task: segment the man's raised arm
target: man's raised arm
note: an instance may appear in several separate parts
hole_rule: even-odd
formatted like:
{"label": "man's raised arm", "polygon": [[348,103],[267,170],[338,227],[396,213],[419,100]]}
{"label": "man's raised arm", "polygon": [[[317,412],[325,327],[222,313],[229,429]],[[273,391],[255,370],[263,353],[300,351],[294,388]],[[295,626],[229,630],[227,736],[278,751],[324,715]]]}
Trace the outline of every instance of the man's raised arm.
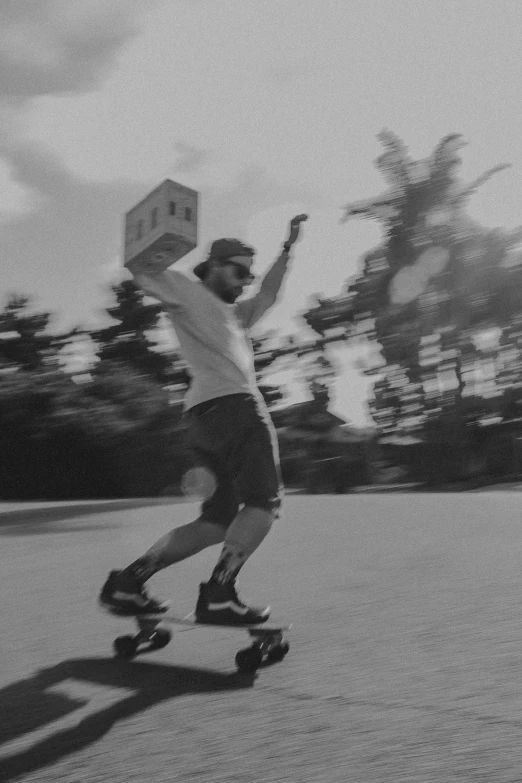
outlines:
{"label": "man's raised arm", "polygon": [[174,262],[171,256],[165,253],[149,259],[131,260],[124,265],[131,272],[138,287],[146,294],[157,299],[162,303],[170,307],[181,307],[185,299],[184,294],[188,286],[192,286],[196,283],[180,272],[168,269]]}
{"label": "man's raised arm", "polygon": [[284,243],[282,252],[263,278],[259,291],[255,296],[238,303],[239,314],[245,328],[251,328],[275,302],[286,272],[291,247],[299,237],[300,224],[307,219],[307,215],[302,214],[293,218],[290,223],[289,239]]}

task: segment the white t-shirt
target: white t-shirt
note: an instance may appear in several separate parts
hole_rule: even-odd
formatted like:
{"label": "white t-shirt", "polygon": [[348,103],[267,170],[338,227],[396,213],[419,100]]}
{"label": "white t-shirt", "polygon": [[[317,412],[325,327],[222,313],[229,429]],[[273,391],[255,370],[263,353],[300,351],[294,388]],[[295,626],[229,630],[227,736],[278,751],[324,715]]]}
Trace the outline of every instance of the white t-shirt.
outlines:
{"label": "white t-shirt", "polygon": [[236,393],[246,393],[262,398],[256,383],[253,348],[247,332],[274,303],[286,268],[286,259],[280,257],[273,266],[256,295],[235,304],[227,304],[200,282],[193,281],[178,271],[167,269],[155,269],[149,264],[142,264],[137,267],[129,265],[137,284],[146,294],[160,300],[175,329],[184,358],[188,364],[192,382],[184,403],[186,409],[213,398]]}

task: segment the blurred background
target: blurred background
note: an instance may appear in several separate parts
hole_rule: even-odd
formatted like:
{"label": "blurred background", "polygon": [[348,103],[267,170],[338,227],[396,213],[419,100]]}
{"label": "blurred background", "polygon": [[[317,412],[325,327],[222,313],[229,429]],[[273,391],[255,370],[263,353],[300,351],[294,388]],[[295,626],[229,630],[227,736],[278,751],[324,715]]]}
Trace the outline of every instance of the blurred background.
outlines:
{"label": "blurred background", "polygon": [[309,213],[278,303],[252,334],[258,380],[278,432],[285,483],[291,491],[339,493],[398,489],[462,489],[522,479],[522,229],[518,227],[522,173],[520,86],[516,78],[522,26],[522,8],[518,3],[470,1],[404,2],[215,2],[40,2],[29,4],[0,3],[0,268],[0,500],[71,499],[178,495],[189,464],[183,439],[182,400],[190,379],[175,337],[157,303],[143,296],[122,267],[123,215],[166,176],[200,193],[200,243],[178,265],[188,275],[216,236],[238,236],[257,246],[256,272],[261,276],[275,257],[294,213]]}

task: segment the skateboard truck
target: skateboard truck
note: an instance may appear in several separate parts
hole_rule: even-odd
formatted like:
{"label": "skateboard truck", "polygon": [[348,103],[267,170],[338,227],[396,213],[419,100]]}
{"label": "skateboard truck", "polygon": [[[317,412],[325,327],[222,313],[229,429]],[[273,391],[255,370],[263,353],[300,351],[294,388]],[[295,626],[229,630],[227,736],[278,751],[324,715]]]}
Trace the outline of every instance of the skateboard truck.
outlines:
{"label": "skateboard truck", "polygon": [[282,661],[289,650],[289,642],[284,640],[282,631],[276,631],[248,629],[248,633],[254,640],[251,646],[240,650],[235,657],[235,661],[238,671],[243,672],[254,672],[264,663],[270,664]]}
{"label": "skateboard truck", "polygon": [[[116,638],[113,644],[114,653],[117,658],[129,660],[137,655],[140,647],[145,646],[141,652],[147,652],[163,648],[169,643],[172,637],[171,631],[166,628],[158,627],[162,621],[190,627],[211,628],[246,631],[253,641],[250,646],[238,651],[235,657],[235,662],[237,670],[244,673],[254,673],[262,664],[271,664],[282,661],[289,650],[289,643],[284,638],[284,631],[289,630],[291,626],[238,626],[198,623],[192,614],[183,618],[172,615],[154,616],[141,616],[129,615],[136,621],[138,628],[138,633],[133,636],[127,635]],[[116,615],[121,618],[127,615]]]}

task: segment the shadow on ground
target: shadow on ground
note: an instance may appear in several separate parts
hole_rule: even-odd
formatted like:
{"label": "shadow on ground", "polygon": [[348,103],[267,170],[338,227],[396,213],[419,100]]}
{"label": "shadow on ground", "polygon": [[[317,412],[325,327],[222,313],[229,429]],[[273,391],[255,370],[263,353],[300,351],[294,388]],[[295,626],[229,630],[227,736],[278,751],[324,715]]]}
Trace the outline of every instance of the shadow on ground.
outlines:
{"label": "shadow on ground", "polygon": [[119,700],[108,707],[86,717],[75,726],[60,730],[20,752],[0,759],[0,780],[7,781],[50,765],[69,754],[75,753],[104,736],[118,721],[126,719],[161,702],[191,693],[206,693],[247,688],[253,685],[256,674],[225,674],[208,670],[158,664],[129,662],[102,658],[86,658],[65,661],[53,667],[39,671],[35,676],[8,686],[0,691],[0,702],[3,706],[3,714],[10,717],[0,725],[0,745],[32,732],[85,706],[89,701],[46,692],[46,689],[71,679],[117,688],[125,688],[133,691],[132,695]]}
{"label": "shadow on ground", "polygon": [[[186,502],[185,498],[145,498],[139,499],[108,501],[89,501],[48,506],[21,507],[3,511],[0,503],[0,535],[18,535],[48,532],[67,532],[68,528],[60,527],[57,523],[91,515],[128,510],[158,505],[166,505],[177,504]],[[76,525],[69,531],[76,531],[93,528],[87,524],[83,526]],[[113,527],[110,523],[96,524],[99,529]]]}

